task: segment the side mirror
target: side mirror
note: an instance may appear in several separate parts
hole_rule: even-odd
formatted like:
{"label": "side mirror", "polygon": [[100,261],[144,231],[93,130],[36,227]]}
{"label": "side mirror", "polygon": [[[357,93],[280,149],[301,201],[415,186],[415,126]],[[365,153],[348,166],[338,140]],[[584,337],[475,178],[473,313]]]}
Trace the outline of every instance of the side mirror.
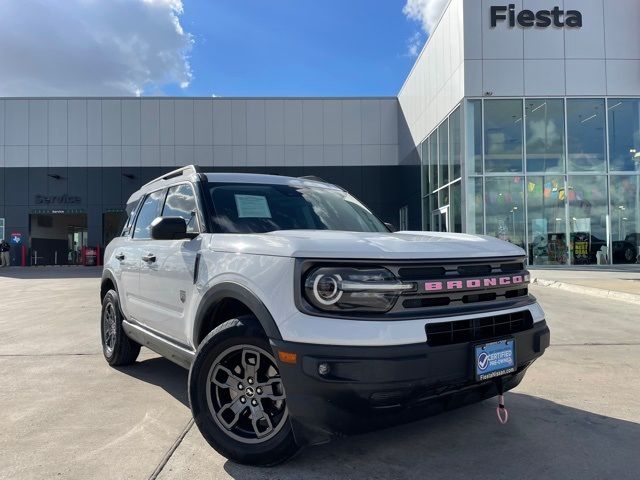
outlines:
{"label": "side mirror", "polygon": [[157,217],[152,222],[150,226],[151,228],[151,238],[155,240],[176,240],[190,238],[190,236],[186,230],[186,223],[184,219],[180,217]]}
{"label": "side mirror", "polygon": [[384,222],[385,226],[391,231],[389,232],[396,232],[397,230],[394,225],[388,222]]}

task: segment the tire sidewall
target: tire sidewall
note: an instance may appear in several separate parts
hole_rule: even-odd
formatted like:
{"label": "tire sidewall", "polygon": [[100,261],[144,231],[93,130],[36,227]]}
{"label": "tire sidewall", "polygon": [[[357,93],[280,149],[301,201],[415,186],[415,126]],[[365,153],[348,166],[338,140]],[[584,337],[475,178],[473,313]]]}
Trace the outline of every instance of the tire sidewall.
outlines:
{"label": "tire sidewall", "polygon": [[227,348],[240,344],[254,345],[270,353],[273,352],[261,329],[256,325],[257,321],[254,317],[246,316],[227,322],[213,331],[204,339],[199,347],[189,373],[189,400],[194,420],[206,440],[219,452],[231,460],[256,465],[273,465],[288,459],[297,449],[293,436],[289,419],[279,432],[272,438],[261,443],[255,444],[243,443],[230,437],[215,421],[209,409],[205,390],[209,387],[208,374],[216,358]]}
{"label": "tire sidewall", "polygon": [[[105,296],[102,303],[101,318],[101,341],[104,358],[110,363],[115,361],[118,350],[123,340],[124,333],[122,329],[122,315],[120,309],[118,293],[114,290],[109,290]],[[116,329],[114,347],[110,355],[108,352],[105,343],[104,326],[104,317],[106,308],[109,304],[113,305],[116,318]]]}

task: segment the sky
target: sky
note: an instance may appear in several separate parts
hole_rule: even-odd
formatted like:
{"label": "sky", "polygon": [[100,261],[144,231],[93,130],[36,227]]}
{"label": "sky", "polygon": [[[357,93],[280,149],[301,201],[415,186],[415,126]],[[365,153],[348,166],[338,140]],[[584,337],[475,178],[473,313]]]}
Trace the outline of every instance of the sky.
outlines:
{"label": "sky", "polygon": [[448,0],[198,0],[3,0],[0,4],[0,96],[136,96],[166,95],[179,96],[371,96],[396,95]]}

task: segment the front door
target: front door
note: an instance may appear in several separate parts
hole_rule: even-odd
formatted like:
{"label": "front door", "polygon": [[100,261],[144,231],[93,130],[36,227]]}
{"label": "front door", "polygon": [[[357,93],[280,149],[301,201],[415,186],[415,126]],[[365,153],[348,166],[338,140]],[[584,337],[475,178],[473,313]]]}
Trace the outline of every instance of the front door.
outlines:
{"label": "front door", "polygon": [[152,329],[163,333],[179,343],[188,344],[187,330],[189,307],[192,302],[195,288],[194,275],[197,255],[201,248],[202,238],[196,235],[200,232],[195,195],[191,185],[187,183],[169,187],[160,216],[168,217],[182,217],[187,225],[187,232],[197,237],[192,239],[172,240],[150,240],[144,244],[145,250],[141,252],[140,283],[140,321]]}
{"label": "front door", "polygon": [[432,211],[432,231],[445,232],[449,231],[448,224],[449,226],[449,207],[448,206]]}

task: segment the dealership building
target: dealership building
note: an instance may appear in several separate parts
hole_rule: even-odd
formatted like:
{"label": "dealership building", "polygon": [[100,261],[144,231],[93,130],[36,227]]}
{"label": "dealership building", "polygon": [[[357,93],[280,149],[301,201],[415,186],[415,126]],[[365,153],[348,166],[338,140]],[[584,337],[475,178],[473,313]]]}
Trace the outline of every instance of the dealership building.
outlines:
{"label": "dealership building", "polygon": [[102,247],[120,231],[126,198],[146,181],[178,166],[195,163],[205,171],[261,172],[295,176],[315,175],[349,189],[383,219],[402,229],[466,232],[494,236],[524,247],[531,265],[571,265],[636,262],[640,240],[640,6],[638,0],[521,0],[510,3],[493,0],[451,0],[396,97],[322,98],[0,98],[0,235],[12,242],[12,264],[62,264],[82,262],[81,246]]}

